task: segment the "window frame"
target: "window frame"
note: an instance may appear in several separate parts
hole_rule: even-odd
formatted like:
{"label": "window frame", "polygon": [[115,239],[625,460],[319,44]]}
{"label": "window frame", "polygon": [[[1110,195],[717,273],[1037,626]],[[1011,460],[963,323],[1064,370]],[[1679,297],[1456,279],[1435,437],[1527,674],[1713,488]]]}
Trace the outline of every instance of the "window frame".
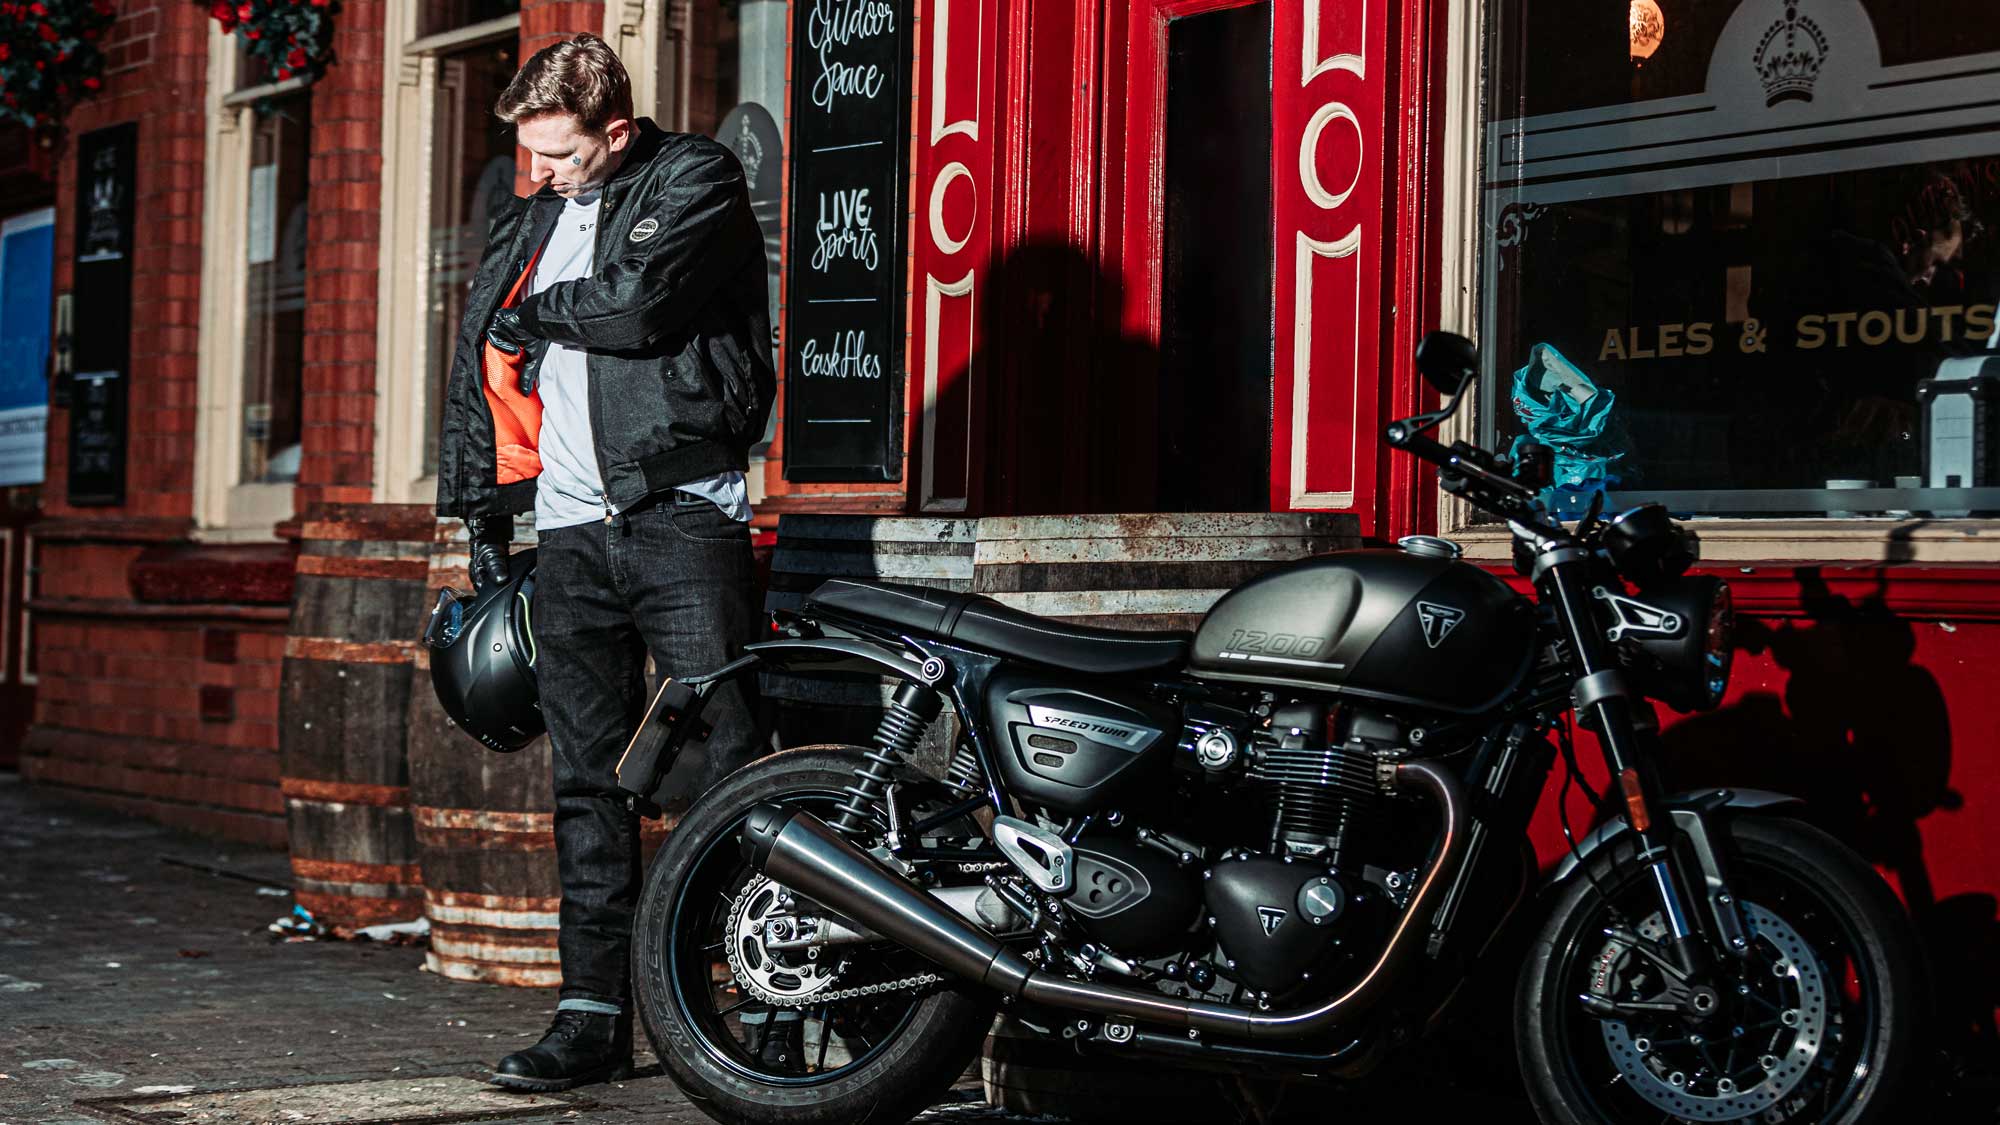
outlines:
{"label": "window frame", "polygon": [[270,539],[277,525],[295,515],[296,481],[271,483],[242,481],[242,426],[245,362],[242,343],[248,320],[248,267],[242,252],[247,240],[254,102],[304,89],[308,83],[299,78],[237,89],[239,58],[235,36],[210,23],[206,99],[205,174],[193,503],[196,539],[224,542]]}
{"label": "window frame", "polygon": [[434,198],[432,158],[436,143],[435,111],[440,57],[457,49],[521,34],[518,13],[419,37],[420,0],[389,0],[384,14],[384,78],[376,374],[376,419],[374,455],[374,500],[379,503],[435,503],[438,477],[423,468],[432,370],[428,336],[429,228]]}
{"label": "window frame", "polygon": [[[1482,299],[1482,247],[1486,245],[1483,178],[1487,119],[1484,93],[1490,64],[1486,19],[1493,0],[1448,0],[1444,115],[1441,242],[1444,248],[1439,275],[1440,327],[1477,339]],[[1703,560],[1714,562],[2000,563],[2000,519],[1784,518],[1727,517],[1694,519],[1686,524],[1701,536]],[[1463,499],[1438,489],[1436,514],[1439,531],[1463,545],[1467,558],[1487,562],[1511,559],[1512,535],[1503,524],[1474,522],[1475,510]],[[1459,414],[1440,428],[1439,440],[1477,442],[1485,406],[1476,383]]]}

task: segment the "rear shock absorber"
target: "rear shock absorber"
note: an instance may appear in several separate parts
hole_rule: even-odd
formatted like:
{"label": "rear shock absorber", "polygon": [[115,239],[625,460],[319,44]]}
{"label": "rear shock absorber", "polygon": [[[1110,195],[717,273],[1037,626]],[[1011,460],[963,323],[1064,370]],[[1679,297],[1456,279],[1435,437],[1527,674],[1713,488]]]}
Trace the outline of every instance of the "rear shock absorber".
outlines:
{"label": "rear shock absorber", "polygon": [[846,796],[834,819],[833,827],[849,836],[859,836],[868,828],[870,808],[882,798],[897,765],[914,752],[925,731],[941,711],[941,700],[936,690],[913,681],[904,681],[896,690],[883,715],[874,738],[874,744],[865,754],[864,764],[857,769],[854,784],[842,788]]}

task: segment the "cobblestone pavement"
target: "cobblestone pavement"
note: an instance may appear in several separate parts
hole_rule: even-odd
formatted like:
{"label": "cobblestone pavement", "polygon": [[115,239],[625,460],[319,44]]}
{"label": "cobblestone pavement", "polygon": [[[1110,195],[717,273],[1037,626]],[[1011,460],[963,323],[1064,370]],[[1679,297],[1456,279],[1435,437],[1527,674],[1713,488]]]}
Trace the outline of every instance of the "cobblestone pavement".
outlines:
{"label": "cobblestone pavement", "polygon": [[[119,1118],[93,1099],[334,1083],[482,1078],[497,1057],[538,1037],[554,1004],[552,992],[451,982],[423,971],[420,949],[367,943],[275,943],[265,927],[291,908],[288,895],[260,890],[260,879],[281,888],[291,876],[283,853],[201,839],[90,807],[56,803],[0,772],[0,1125],[102,1125],[104,1120],[214,1121],[170,1099],[147,1108],[149,1116]],[[645,1054],[640,1078],[574,1092],[577,1099],[505,1117],[518,1125],[587,1121],[706,1122]],[[1028,1121],[987,1108],[974,1082],[960,1084],[955,1101],[923,1116],[926,1124]],[[341,1122],[356,1118],[280,1105],[268,1114],[230,1120]],[[1526,1119],[1518,1107],[1487,1105],[1480,1118],[1488,1122]],[[494,1119],[460,1082],[467,1095],[463,1112]]]}

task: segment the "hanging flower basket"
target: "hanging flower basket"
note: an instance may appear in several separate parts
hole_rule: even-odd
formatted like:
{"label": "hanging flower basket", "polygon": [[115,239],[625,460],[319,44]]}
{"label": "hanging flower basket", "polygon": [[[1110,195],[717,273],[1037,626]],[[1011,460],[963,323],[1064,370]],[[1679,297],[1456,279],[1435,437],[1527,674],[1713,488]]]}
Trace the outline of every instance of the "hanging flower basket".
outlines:
{"label": "hanging flower basket", "polygon": [[55,133],[73,105],[101,90],[104,55],[97,45],[117,18],[113,0],[0,0],[0,124],[19,123],[47,137]]}
{"label": "hanging flower basket", "polygon": [[234,33],[242,42],[252,62],[262,67],[262,74],[248,76],[253,81],[282,81],[299,77],[309,84],[318,79],[332,62],[332,24],[333,0],[214,0],[208,10],[224,31]]}

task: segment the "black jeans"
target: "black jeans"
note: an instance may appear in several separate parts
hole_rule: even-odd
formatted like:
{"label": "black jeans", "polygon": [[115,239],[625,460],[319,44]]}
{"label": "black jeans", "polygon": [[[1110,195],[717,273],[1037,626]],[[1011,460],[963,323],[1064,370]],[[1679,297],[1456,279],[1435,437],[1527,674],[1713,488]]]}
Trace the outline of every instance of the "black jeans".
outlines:
{"label": "black jeans", "polygon": [[[616,519],[540,532],[533,611],[539,696],[551,739],[556,808],[555,828],[561,896],[559,948],[563,977],[561,997],[627,1006],[631,928],[643,873],[637,820],[617,788],[615,769],[646,704],[644,662],[649,650],[662,677],[709,672],[737,656],[757,632],[749,531],[707,500],[675,491]],[[706,744],[690,746],[668,775],[658,799],[695,798],[757,754],[760,738],[754,678],[745,676],[719,688],[702,716],[714,729]]]}

